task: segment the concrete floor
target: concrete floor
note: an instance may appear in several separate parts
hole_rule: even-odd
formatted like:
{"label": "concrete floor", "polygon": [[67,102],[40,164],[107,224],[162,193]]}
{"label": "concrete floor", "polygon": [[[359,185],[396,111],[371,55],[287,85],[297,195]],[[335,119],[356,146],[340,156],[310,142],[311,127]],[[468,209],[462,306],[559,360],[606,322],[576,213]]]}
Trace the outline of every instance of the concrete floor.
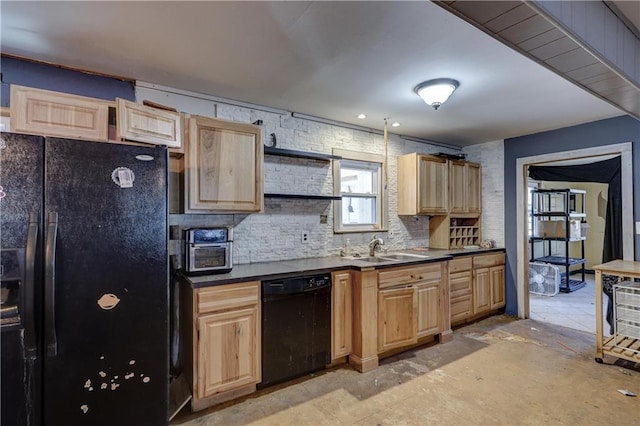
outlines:
{"label": "concrete floor", "polygon": [[[532,293],[529,294],[530,313],[529,317],[532,319],[562,326],[591,333],[595,335],[596,326],[595,321],[595,278],[594,274],[586,274],[585,279],[587,285],[581,289],[570,293],[560,293],[554,296],[537,295]],[[608,336],[609,326],[604,318],[607,308],[607,297],[603,294],[603,330]],[[576,275],[576,279],[580,276]]]}
{"label": "concrete floor", "polygon": [[[455,330],[453,342],[409,351],[382,361],[379,369],[361,374],[347,367],[337,368],[285,387],[266,389],[243,400],[193,414],[180,413],[172,424],[193,426],[218,425],[490,425],[543,425],[554,424],[577,425],[640,425],[640,398],[625,396],[617,389],[626,389],[640,395],[640,365],[595,364],[594,360],[595,342],[592,334],[532,320],[519,320],[501,315]],[[617,359],[606,357],[605,363],[613,363]]]}

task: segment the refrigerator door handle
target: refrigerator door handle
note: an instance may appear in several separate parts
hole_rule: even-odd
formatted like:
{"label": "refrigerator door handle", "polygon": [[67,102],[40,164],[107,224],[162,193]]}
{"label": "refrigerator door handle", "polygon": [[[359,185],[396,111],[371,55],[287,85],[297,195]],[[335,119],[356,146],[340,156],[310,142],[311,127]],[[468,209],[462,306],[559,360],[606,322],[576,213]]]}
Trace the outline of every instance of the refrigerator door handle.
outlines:
{"label": "refrigerator door handle", "polygon": [[36,358],[37,352],[37,346],[35,332],[35,266],[39,224],[37,213],[31,212],[29,215],[29,223],[27,233],[27,237],[25,255],[25,280],[23,292],[23,300],[25,324],[24,338],[25,354],[26,358],[32,360]]}
{"label": "refrigerator door handle", "polygon": [[45,248],[45,329],[45,346],[48,357],[53,357],[57,355],[57,340],[55,322],[55,280],[56,258],[57,233],[58,229],[58,212],[49,212],[48,217],[47,236]]}

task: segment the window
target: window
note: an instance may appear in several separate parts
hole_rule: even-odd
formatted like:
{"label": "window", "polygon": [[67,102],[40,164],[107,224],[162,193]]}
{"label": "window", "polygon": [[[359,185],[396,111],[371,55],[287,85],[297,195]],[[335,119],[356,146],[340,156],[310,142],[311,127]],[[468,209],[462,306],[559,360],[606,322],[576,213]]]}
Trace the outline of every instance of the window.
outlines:
{"label": "window", "polygon": [[340,196],[341,200],[334,203],[334,232],[338,233],[349,232],[364,232],[384,230],[386,215],[383,193],[384,171],[383,172],[384,157],[380,155],[363,153],[334,149],[334,154],[342,156],[341,160],[334,161],[334,194]]}
{"label": "window", "polygon": [[527,202],[528,210],[527,214],[528,222],[528,236],[531,237],[533,236],[533,218],[531,214],[532,210],[533,197],[532,196],[532,190],[539,189],[540,186],[538,182],[532,181],[528,181],[527,196],[528,204]]}

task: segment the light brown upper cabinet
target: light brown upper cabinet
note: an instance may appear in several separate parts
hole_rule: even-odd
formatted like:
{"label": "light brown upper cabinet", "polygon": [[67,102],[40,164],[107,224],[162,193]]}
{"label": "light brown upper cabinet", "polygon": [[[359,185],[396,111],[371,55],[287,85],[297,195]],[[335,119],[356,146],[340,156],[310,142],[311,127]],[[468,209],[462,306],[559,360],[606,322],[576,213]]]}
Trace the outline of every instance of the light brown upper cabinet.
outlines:
{"label": "light brown upper cabinet", "polygon": [[481,168],[479,164],[458,160],[449,160],[449,212],[453,214],[458,213],[475,213],[479,214],[481,210]]}
{"label": "light brown upper cabinet", "polygon": [[75,95],[15,85],[11,85],[10,124],[13,132],[63,137],[96,141],[108,141],[108,127],[109,107],[116,106],[113,102]]}
{"label": "light brown upper cabinet", "polygon": [[430,155],[413,153],[398,157],[398,215],[412,215],[481,214],[481,168],[479,164],[467,162],[462,160],[452,160]]}
{"label": "light brown upper cabinet", "polygon": [[260,126],[197,116],[190,116],[187,121],[187,139],[184,162],[185,170],[185,204],[184,213],[212,213],[259,212],[263,210],[263,155],[262,130]]}
{"label": "light brown upper cabinet", "polygon": [[398,157],[398,215],[432,214],[447,214],[449,209],[448,168],[446,159],[428,155],[413,153]]}
{"label": "light brown upper cabinet", "polygon": [[118,137],[135,141],[160,145],[166,145],[167,147],[179,149],[182,147],[182,130],[180,113],[172,111],[159,109],[117,98],[117,125]]}

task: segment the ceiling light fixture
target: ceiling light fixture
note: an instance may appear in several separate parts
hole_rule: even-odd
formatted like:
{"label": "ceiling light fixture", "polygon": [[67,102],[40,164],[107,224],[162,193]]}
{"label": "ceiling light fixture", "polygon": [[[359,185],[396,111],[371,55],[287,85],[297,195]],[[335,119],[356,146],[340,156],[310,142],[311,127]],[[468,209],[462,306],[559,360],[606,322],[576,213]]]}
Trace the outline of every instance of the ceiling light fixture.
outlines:
{"label": "ceiling light fixture", "polygon": [[457,80],[446,78],[440,78],[436,79],[430,80],[421,83],[414,88],[414,92],[420,96],[425,102],[427,104],[431,106],[436,110],[444,103],[455,90],[459,86],[459,82]]}
{"label": "ceiling light fixture", "polygon": [[400,123],[396,121],[397,122],[393,122],[392,125],[391,123],[392,127],[399,127],[400,125]]}
{"label": "ceiling light fixture", "polygon": [[366,117],[366,115],[364,114],[360,114],[356,117],[359,119],[365,119]]}

